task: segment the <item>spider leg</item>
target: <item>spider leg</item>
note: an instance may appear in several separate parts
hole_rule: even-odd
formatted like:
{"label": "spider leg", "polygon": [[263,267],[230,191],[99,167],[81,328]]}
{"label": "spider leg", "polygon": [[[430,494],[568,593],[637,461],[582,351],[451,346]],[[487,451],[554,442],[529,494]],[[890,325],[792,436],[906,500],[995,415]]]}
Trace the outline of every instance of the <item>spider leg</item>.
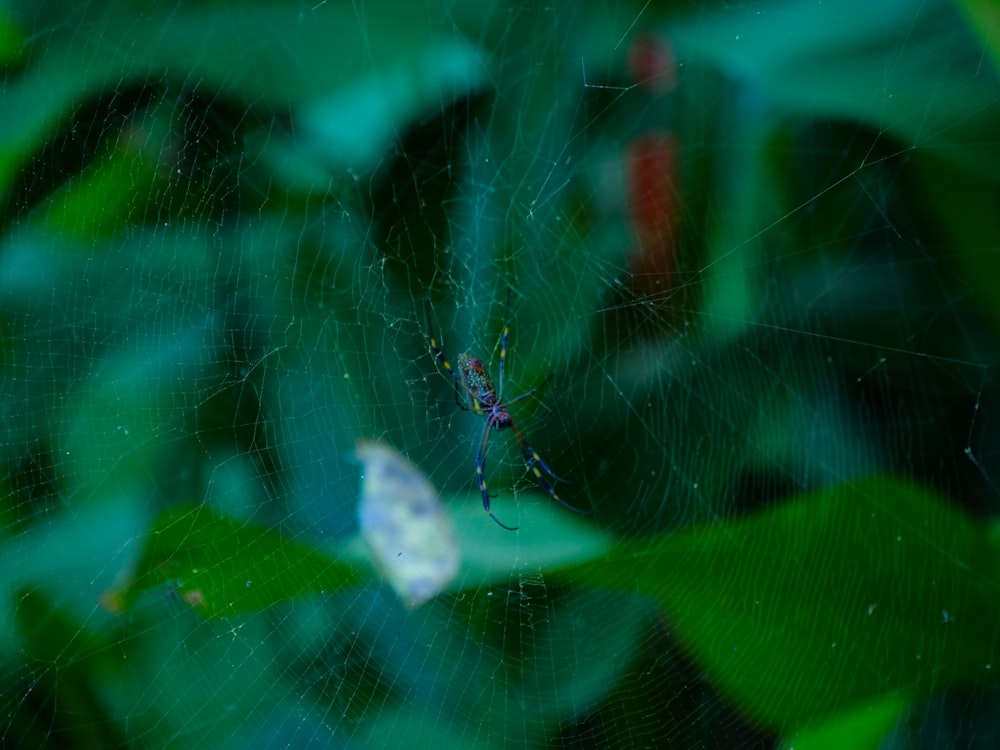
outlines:
{"label": "spider leg", "polygon": [[[531,454],[525,453],[525,445],[530,450],[530,444],[529,446],[517,430],[516,432],[526,461],[533,471],[536,464],[546,473],[555,480],[565,483],[572,483],[571,481],[556,474],[546,462],[532,449]],[[541,384],[505,403],[505,407],[532,395],[536,392],[543,388],[552,380],[554,373],[550,373]]]}
{"label": "spider leg", "polygon": [[431,305],[429,300],[426,300],[426,315],[428,335],[431,351],[442,367],[451,375],[455,382],[457,390],[461,380],[460,376],[452,367],[434,336],[434,332],[431,320]]}
{"label": "spider leg", "polygon": [[431,319],[431,303],[427,299],[425,307],[428,335],[431,351],[440,364],[453,378],[455,387],[455,402],[463,411],[474,411],[478,416],[483,412],[477,407],[471,407],[463,403],[460,399],[461,392],[473,403],[477,403],[471,398],[467,387],[459,373],[454,370],[434,336],[434,332]]}
{"label": "spider leg", "polygon": [[534,394],[548,385],[554,376],[554,373],[550,373],[541,383],[528,391],[508,401],[504,402],[504,407],[509,406]]}
{"label": "spider leg", "polygon": [[458,381],[455,384],[455,401],[457,406],[464,411],[468,411],[473,410],[461,402],[459,396],[460,391]]}
{"label": "spider leg", "polygon": [[491,496],[490,496],[487,488],[484,474],[486,454],[492,430],[491,424],[487,421],[482,434],[476,456],[476,475],[477,483],[482,495],[484,509],[493,521],[506,530],[516,531],[518,527],[510,527],[501,522],[493,513],[490,507]]}
{"label": "spider leg", "polygon": [[526,447],[531,453],[530,457],[526,452],[524,456],[525,461],[529,468],[534,472],[536,464],[546,474],[554,480],[561,483],[572,484],[573,481],[556,474],[551,468],[534,450],[530,445],[526,443]]}
{"label": "spider leg", "polygon": [[589,512],[576,507],[569,503],[558,495],[555,490],[552,482],[546,475],[557,481],[568,481],[555,474],[547,464],[525,439],[516,425],[512,423],[511,426],[519,443],[526,466],[530,469],[540,487],[554,500],[571,511],[582,514],[589,514]]}
{"label": "spider leg", "polygon": [[504,371],[508,347],[509,329],[511,289],[508,285],[507,289],[506,312],[505,321],[501,341],[501,348],[499,362],[499,368],[497,396],[497,401],[502,401],[504,382]]}

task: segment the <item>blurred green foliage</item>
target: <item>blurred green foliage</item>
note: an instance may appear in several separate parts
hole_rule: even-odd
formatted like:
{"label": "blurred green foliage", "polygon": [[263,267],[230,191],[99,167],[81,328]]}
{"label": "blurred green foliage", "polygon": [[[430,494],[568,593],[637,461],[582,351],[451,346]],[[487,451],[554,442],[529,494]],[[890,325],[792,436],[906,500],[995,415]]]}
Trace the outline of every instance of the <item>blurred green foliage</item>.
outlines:
{"label": "blurred green foliage", "polygon": [[[996,362],[1000,354],[999,85],[990,7],[981,2],[772,2],[661,6],[645,3],[135,3],[5,3],[0,10],[0,195],[0,384],[3,388],[2,586],[3,742],[26,747],[327,745],[477,747],[745,746],[783,741],[790,746],[992,746],[1000,732],[993,666],[998,612]],[[355,535],[359,469],[348,458],[358,437],[390,442],[446,491],[465,565],[448,592],[411,613],[361,560]],[[515,289],[508,380],[511,395],[556,375],[542,399],[519,402],[516,417],[533,444],[567,480],[565,495],[593,515],[571,518],[531,487],[509,435],[494,435],[488,468],[496,504],[522,531],[508,535],[487,520],[471,477],[482,422],[454,408],[450,383],[427,354],[422,307],[429,298],[450,357],[467,350],[495,362],[505,286]],[[636,134],[669,131],[679,149],[677,238],[661,278],[637,278],[623,156]],[[677,58],[675,89],[654,95],[628,77],[630,40],[648,32]]]}

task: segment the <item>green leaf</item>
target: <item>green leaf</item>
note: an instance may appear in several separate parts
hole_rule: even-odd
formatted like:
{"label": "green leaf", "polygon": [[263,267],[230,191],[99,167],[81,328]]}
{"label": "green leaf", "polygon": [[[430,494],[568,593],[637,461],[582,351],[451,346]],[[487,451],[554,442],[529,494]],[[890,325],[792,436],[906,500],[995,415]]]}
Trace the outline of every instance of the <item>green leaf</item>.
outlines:
{"label": "green leaf", "polygon": [[[79,180],[69,182],[54,195],[46,216],[46,223],[51,231],[72,232],[85,237],[113,236],[121,232],[130,222],[134,222],[153,184],[153,165],[136,155],[127,153],[121,148],[118,153],[110,153],[107,160],[97,161],[86,170]],[[137,193],[142,200],[136,200]]]}
{"label": "green leaf", "polygon": [[[217,514],[206,506],[186,505],[165,512],[154,521],[146,537],[138,564],[125,583],[104,593],[104,608],[117,613],[131,606],[142,592],[168,583],[181,599],[208,618],[258,611],[276,603],[312,593],[327,593],[371,580],[373,572],[360,539],[355,538],[344,545],[340,556],[331,555],[283,536],[277,530]],[[447,587],[450,591],[477,589],[490,584],[507,584],[511,575],[511,559],[518,559],[518,569],[538,571],[563,567],[603,556],[611,547],[611,539],[539,498],[524,507],[518,519],[527,527],[517,533],[501,533],[474,502],[463,502],[450,513],[458,529],[463,564],[458,578]]]}
{"label": "green leaf", "polygon": [[258,611],[276,603],[313,592],[330,592],[371,579],[371,573],[363,563],[338,559],[281,535],[276,529],[220,516],[205,506],[192,505],[172,509],[156,519],[146,539],[141,557],[132,580],[122,588],[105,596],[106,607],[118,611],[129,606],[142,591],[170,581],[182,599],[206,617],[218,617]]}
{"label": "green leaf", "polygon": [[451,591],[475,590],[491,584],[508,584],[512,574],[553,570],[604,558],[613,549],[614,539],[581,516],[561,508],[540,492],[522,494],[523,500],[515,508],[505,507],[504,519],[518,526],[518,532],[509,532],[501,530],[486,516],[478,493],[467,493],[452,499],[448,514],[455,525],[461,552],[462,565],[457,578],[448,586]]}
{"label": "green leaf", "polygon": [[[112,15],[100,24],[68,25],[64,30],[44,35],[44,55],[0,91],[0,107],[19,114],[0,123],[0,195],[9,188],[26,155],[38,148],[80,104],[111,85],[125,89],[130,84],[175,79],[254,105],[265,104],[302,113],[306,135],[305,154],[296,151],[284,140],[266,158],[274,167],[290,156],[296,163],[281,170],[291,179],[303,180],[305,190],[323,174],[305,162],[319,154],[339,160],[356,148],[358,160],[369,160],[414,118],[446,98],[464,95],[484,78],[485,69],[475,46],[442,28],[423,7],[409,3],[393,3],[361,18],[351,6],[325,5],[305,23],[299,14],[280,4],[231,7],[166,8],[164,12]],[[81,49],[87,49],[86,64],[80,64]],[[268,140],[279,136],[267,127]]]}
{"label": "green leaf", "polygon": [[893,695],[882,700],[839,716],[825,724],[796,732],[783,746],[789,750],[837,750],[848,747],[858,750],[879,747],[886,735],[898,721],[907,707],[907,703],[901,697]]}
{"label": "green leaf", "polygon": [[974,30],[979,36],[986,49],[992,58],[994,69],[1000,67],[1000,39],[995,32],[1000,20],[1000,9],[993,0],[958,0],[957,6],[965,12]]}
{"label": "green leaf", "polygon": [[[169,473],[178,487],[181,483],[176,461],[189,462],[184,450],[175,452],[178,446],[173,430],[182,422],[185,411],[185,384],[210,375],[209,320],[200,315],[193,320],[165,317],[176,325],[169,335],[161,335],[151,327],[141,326],[138,310],[132,322],[136,327],[131,348],[122,347],[104,352],[102,366],[89,377],[68,401],[59,438],[66,471],[74,477],[75,501],[81,504],[100,498],[116,499],[125,489],[148,483],[151,470]],[[178,304],[171,311],[179,316],[186,311]]]}
{"label": "green leaf", "polygon": [[[978,299],[979,307],[992,323],[994,332],[1000,331],[1000,300],[995,292],[1000,281],[1000,218],[994,208],[1000,195],[995,174],[986,176],[969,174],[949,167],[947,163],[932,154],[923,153],[913,160],[914,173],[923,188],[928,213],[936,219],[948,238],[948,261],[970,293]],[[949,338],[938,345],[941,352],[951,342]]]}
{"label": "green leaf", "polygon": [[25,35],[7,8],[0,8],[0,63],[6,66],[16,60],[25,42]]}
{"label": "green leaf", "polygon": [[[762,12],[736,7],[708,18],[699,13],[670,29],[679,59],[704,61],[753,84],[787,109],[814,117],[843,118],[865,123],[877,132],[889,132],[907,145],[925,147],[980,174],[994,174],[998,166],[997,158],[980,147],[995,131],[996,86],[994,76],[982,75],[983,48],[952,4],[938,0],[917,3],[912,0],[889,0],[878,4],[878,13],[865,0],[843,0],[833,3],[805,3],[785,1],[767,3]],[[928,81],[933,81],[933,106],[928,106]],[[779,44],[774,29],[783,29]]]}
{"label": "green leaf", "polygon": [[793,730],[894,694],[916,699],[952,685],[995,682],[993,665],[1000,615],[996,554],[985,531],[925,488],[899,478],[878,476],[801,496],[777,508],[740,521],[681,533],[651,545],[635,545],[615,553],[609,560],[573,571],[578,579],[615,588],[637,588],[657,600],[674,623],[680,641],[721,691],[753,718],[777,730]]}
{"label": "green leaf", "polygon": [[[67,746],[98,747],[127,744],[123,734],[108,709],[102,678],[117,667],[111,643],[106,639],[95,635],[57,605],[49,594],[39,589],[25,588],[17,592],[17,606],[14,610],[20,650],[32,665],[47,665],[17,674],[5,671],[5,690],[17,694],[37,693],[39,700],[13,702],[5,719],[5,731],[22,741],[36,731],[35,726],[43,725],[58,733]],[[43,747],[48,738],[37,737],[38,745]]]}

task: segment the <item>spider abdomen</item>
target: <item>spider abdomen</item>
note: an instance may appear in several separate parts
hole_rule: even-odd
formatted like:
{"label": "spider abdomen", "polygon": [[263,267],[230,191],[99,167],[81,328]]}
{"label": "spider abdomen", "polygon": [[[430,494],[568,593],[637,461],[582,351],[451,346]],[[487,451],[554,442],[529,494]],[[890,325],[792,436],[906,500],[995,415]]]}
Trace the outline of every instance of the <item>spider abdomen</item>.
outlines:
{"label": "spider abdomen", "polygon": [[497,402],[497,395],[492,382],[481,360],[464,353],[458,357],[458,362],[464,384],[468,393],[476,403],[476,408],[491,409]]}

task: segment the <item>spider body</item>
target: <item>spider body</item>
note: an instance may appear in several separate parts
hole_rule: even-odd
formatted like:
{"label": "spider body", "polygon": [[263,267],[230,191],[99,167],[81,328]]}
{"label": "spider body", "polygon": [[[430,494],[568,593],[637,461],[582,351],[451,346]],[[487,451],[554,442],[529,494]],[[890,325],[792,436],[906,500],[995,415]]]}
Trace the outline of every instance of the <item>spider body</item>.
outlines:
{"label": "spider body", "polygon": [[427,304],[427,321],[431,351],[439,363],[454,379],[456,402],[460,408],[486,418],[476,454],[476,473],[477,485],[482,495],[484,510],[498,525],[508,530],[517,530],[502,523],[493,513],[490,506],[491,499],[485,480],[485,463],[487,450],[492,432],[510,428],[518,441],[524,461],[540,486],[553,500],[576,512],[583,512],[564,501],[555,491],[553,484],[557,481],[566,481],[557,475],[524,438],[509,411],[509,406],[536,393],[551,379],[552,375],[536,387],[507,401],[503,400],[504,374],[509,336],[510,292],[508,287],[506,318],[501,339],[498,384],[496,389],[481,359],[466,353],[459,355],[457,372],[448,361],[433,334],[429,300]]}
{"label": "spider body", "polygon": [[513,421],[505,405],[499,402],[499,397],[487,372],[481,360],[466,353],[462,353],[457,360],[462,379],[472,404],[471,410],[484,415],[489,425],[495,430],[501,430],[513,425]]}

